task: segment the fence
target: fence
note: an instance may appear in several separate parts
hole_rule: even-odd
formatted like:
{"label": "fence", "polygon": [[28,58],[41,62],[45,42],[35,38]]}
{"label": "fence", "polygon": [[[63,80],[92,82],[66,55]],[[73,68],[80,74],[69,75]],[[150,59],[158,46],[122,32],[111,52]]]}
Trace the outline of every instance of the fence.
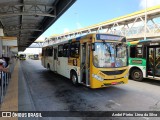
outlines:
{"label": "fence", "polygon": [[3,99],[6,93],[7,89],[11,76],[11,72],[10,67],[6,67],[8,68],[8,72],[7,73],[2,71],[0,71],[0,91],[1,89],[0,94],[0,103],[4,102],[3,101]]}

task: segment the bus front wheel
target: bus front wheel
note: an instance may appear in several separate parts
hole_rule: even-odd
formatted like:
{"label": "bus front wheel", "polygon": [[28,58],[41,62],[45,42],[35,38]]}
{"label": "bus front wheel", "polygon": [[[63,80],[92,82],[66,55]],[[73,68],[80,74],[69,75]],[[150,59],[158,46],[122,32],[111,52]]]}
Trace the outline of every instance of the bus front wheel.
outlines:
{"label": "bus front wheel", "polygon": [[142,71],[138,69],[133,69],[135,70],[132,70],[131,74],[131,78],[136,81],[142,81],[143,77],[143,75]]}
{"label": "bus front wheel", "polygon": [[79,84],[78,81],[78,78],[75,72],[73,72],[71,73],[71,77],[72,83],[76,86],[80,85]]}

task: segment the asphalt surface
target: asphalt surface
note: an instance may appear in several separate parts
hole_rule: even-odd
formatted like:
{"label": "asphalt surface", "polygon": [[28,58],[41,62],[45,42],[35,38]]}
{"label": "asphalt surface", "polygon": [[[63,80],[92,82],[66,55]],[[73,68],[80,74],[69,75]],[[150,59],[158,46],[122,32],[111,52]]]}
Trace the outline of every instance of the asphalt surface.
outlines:
{"label": "asphalt surface", "polygon": [[[31,110],[38,111],[160,111],[160,81],[151,80],[147,79],[142,82],[140,82],[129,80],[128,84],[98,89],[91,89],[86,87],[82,85],[78,87],[73,86],[72,82],[68,79],[64,77],[53,72],[49,71],[42,66],[40,60],[31,60],[29,59],[25,61],[20,61],[19,78],[19,110],[26,111],[33,111]],[[63,117],[63,114],[62,117],[38,118],[38,120],[52,120],[57,119],[55,120],[69,119],[86,120],[91,119],[98,120],[96,119],[113,120],[152,120],[160,119],[156,117],[68,117]]]}

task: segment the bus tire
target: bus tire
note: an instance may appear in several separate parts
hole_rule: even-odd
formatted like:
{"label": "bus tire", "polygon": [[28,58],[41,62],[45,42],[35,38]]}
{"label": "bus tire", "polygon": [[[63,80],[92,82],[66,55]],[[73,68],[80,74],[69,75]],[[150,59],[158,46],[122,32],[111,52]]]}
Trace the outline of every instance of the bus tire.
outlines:
{"label": "bus tire", "polygon": [[141,70],[139,69],[133,69],[131,72],[131,78],[136,81],[142,81],[143,79],[143,74]]}
{"label": "bus tire", "polygon": [[78,80],[77,74],[75,72],[71,72],[71,77],[70,77],[72,81],[72,83],[75,85],[73,86],[78,86],[79,85]]}

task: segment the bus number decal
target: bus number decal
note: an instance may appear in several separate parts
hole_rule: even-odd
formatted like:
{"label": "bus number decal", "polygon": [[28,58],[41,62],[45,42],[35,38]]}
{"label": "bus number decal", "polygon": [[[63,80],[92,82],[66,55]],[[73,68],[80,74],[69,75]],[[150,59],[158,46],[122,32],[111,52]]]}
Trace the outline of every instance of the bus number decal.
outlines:
{"label": "bus number decal", "polygon": [[73,61],[73,65],[76,66],[77,66],[77,60],[75,58]]}
{"label": "bus number decal", "polygon": [[132,60],[132,63],[135,64],[142,64],[142,60]]}

